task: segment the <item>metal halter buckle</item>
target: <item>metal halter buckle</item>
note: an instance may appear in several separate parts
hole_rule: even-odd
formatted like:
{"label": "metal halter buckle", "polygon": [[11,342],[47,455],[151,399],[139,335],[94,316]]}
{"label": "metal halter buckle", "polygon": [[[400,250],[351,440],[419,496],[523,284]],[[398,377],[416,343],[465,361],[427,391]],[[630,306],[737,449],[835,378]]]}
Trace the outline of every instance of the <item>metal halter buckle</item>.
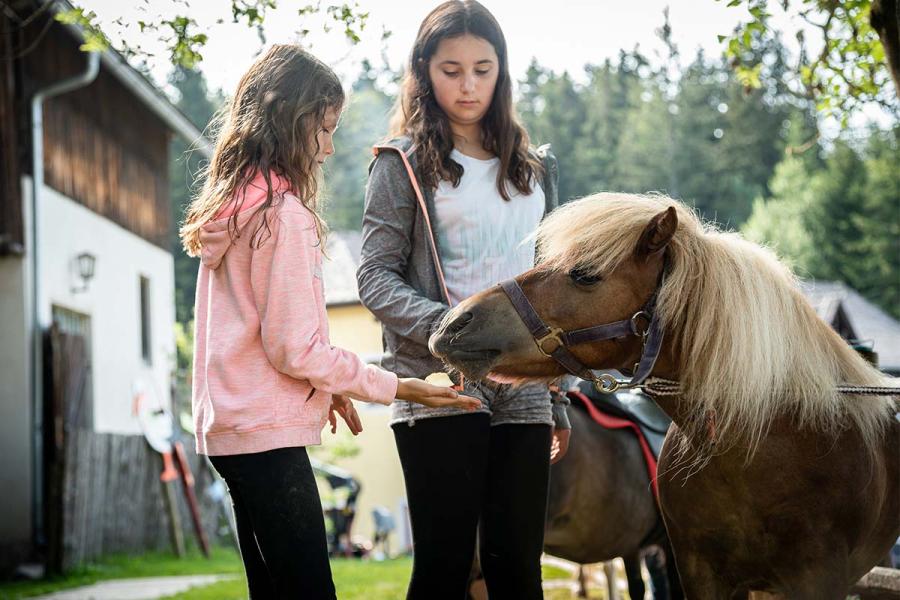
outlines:
{"label": "metal halter buckle", "polygon": [[[536,338],[535,341],[539,349],[545,356],[552,357],[552,353],[559,349],[561,347],[565,345],[562,339],[563,330],[560,328],[551,328],[549,332],[539,338]],[[548,351],[544,346],[545,342],[555,342],[555,345]]]}
{"label": "metal halter buckle", "polygon": [[601,393],[611,394],[617,391],[622,385],[616,378],[609,374],[603,373],[596,377],[593,381],[594,387]]}

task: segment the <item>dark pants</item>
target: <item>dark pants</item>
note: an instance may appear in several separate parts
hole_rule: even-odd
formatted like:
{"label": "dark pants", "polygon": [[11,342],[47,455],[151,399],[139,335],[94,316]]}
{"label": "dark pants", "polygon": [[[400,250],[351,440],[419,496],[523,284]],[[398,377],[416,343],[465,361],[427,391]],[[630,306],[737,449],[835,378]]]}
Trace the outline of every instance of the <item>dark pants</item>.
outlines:
{"label": "dark pants", "polygon": [[316,484],[305,447],[293,447],[252,454],[210,457],[212,464],[224,479],[231,495],[235,515],[241,553],[247,576],[251,600],[286,599],[332,600],[336,597],[329,563],[323,514]]}
{"label": "dark pants", "polygon": [[480,552],[481,564],[491,600],[538,600],[542,598],[540,560],[548,498],[549,458],[551,426],[542,424],[511,424],[491,426],[489,414],[474,414],[421,419],[413,426],[403,423],[393,425],[407,490],[414,546],[414,565],[407,598],[413,600],[463,600],[475,553],[476,532],[480,532]]}

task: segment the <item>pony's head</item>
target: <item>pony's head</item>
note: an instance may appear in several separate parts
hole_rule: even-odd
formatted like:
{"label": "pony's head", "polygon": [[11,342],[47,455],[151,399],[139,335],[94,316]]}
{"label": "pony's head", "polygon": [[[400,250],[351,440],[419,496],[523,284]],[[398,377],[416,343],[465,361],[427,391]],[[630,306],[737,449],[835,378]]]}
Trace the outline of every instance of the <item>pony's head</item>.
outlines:
{"label": "pony's head", "polygon": [[[572,202],[554,211],[538,228],[539,266],[515,278],[545,324],[568,331],[631,318],[657,292],[656,308],[665,339],[654,375],[678,380],[696,418],[683,424],[686,429],[704,427],[702,415],[715,410],[719,435],[743,442],[753,449],[776,417],[790,415],[797,425],[835,431],[847,425],[847,416],[859,425],[868,441],[877,437],[890,406],[888,399],[860,398],[849,402],[834,390],[836,382],[882,383],[884,379],[819,318],[798,289],[794,275],[768,250],[701,221],[691,209],[669,197],[603,193]],[[431,351],[470,377],[487,377],[506,382],[555,379],[566,371],[541,351],[504,292],[498,287],[474,295],[450,311],[430,340]],[[570,350],[584,365],[596,369],[630,369],[641,355],[641,338],[632,336],[571,346]]]}
{"label": "pony's head", "polygon": [[[555,327],[570,330],[631,317],[655,291],[665,253],[680,226],[679,212],[689,213],[673,201],[645,205],[638,220],[634,215],[637,205],[622,201],[626,196],[614,196],[609,199],[622,209],[597,211],[603,204],[586,199],[566,205],[546,219],[537,234],[541,258],[539,266],[519,276],[517,281],[543,320]],[[470,376],[491,378],[503,381],[543,379],[551,380],[566,372],[558,363],[541,352],[506,296],[498,287],[481,292],[464,301],[449,313],[431,340],[431,350]],[[633,338],[580,345],[572,350],[584,364],[599,368],[631,367],[640,353],[640,340]],[[633,225],[640,221],[640,227],[625,227],[626,219]]]}

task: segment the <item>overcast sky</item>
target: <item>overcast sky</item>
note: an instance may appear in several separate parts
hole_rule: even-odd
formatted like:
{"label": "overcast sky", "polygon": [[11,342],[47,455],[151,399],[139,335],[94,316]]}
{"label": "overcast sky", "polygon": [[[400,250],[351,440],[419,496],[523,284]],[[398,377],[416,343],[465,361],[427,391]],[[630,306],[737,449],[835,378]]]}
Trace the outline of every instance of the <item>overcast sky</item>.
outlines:
{"label": "overcast sky", "polygon": [[[744,8],[728,8],[725,1],[707,0],[618,0],[485,0],[484,4],[493,12],[504,30],[509,48],[511,70],[515,79],[521,78],[533,56],[543,65],[558,71],[566,70],[580,78],[584,64],[602,62],[605,58],[616,57],[620,49],[632,49],[637,45],[650,56],[664,51],[655,31],[663,23],[663,10],[668,5],[675,40],[686,62],[692,58],[697,48],[702,47],[711,55],[720,54],[722,47],[715,36],[729,33],[738,22],[748,16]],[[308,18],[304,26],[296,10],[311,0],[291,1],[280,0],[278,9],[267,16],[265,30],[268,43],[297,40],[296,33],[303,26],[312,30],[306,41],[316,55],[333,65],[348,82],[356,75],[361,58],[367,57],[379,64],[382,50],[381,32],[385,27],[393,33],[384,46],[390,66],[396,69],[403,67],[421,21],[438,2],[418,0],[359,0],[359,8],[370,15],[361,43],[352,48],[338,29],[324,34],[321,26],[327,19],[323,16]],[[176,0],[81,0],[80,5],[97,13],[106,29],[114,33],[113,20],[120,17],[131,23],[159,14],[187,13],[210,35],[201,67],[212,87],[229,92],[260,50],[261,44],[254,30],[231,23],[229,0],[194,0],[186,7]],[[147,36],[139,36],[135,25],[124,31],[130,43],[141,43],[160,54],[150,65],[156,78],[163,82],[170,67],[162,49]]]}

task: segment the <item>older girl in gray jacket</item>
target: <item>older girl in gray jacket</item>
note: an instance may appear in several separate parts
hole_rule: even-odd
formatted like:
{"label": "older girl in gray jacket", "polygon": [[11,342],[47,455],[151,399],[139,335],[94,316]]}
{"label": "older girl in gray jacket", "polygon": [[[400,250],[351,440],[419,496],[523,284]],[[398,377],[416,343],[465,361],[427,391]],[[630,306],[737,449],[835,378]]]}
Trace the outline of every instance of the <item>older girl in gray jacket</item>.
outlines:
{"label": "older girl in gray jacket", "polygon": [[[557,164],[547,148],[531,151],[527,134],[514,115],[504,35],[493,16],[476,0],[451,0],[432,10],[420,27],[392,125],[394,139],[377,149],[367,185],[362,254],[358,277],[361,300],[383,324],[384,367],[403,375],[423,377],[444,368],[428,351],[427,339],[448,308],[468,296],[533,267],[534,243],[526,239],[545,213],[556,206]],[[482,566],[491,598],[542,598],[540,566],[554,420],[547,385],[510,386],[466,380],[464,393],[482,399],[482,408],[474,413],[451,409],[432,409],[396,401],[392,423],[406,482],[414,545],[414,565],[408,599],[463,598],[475,550],[476,531],[480,531]],[[563,405],[556,411],[557,437],[567,442],[569,432]]]}

